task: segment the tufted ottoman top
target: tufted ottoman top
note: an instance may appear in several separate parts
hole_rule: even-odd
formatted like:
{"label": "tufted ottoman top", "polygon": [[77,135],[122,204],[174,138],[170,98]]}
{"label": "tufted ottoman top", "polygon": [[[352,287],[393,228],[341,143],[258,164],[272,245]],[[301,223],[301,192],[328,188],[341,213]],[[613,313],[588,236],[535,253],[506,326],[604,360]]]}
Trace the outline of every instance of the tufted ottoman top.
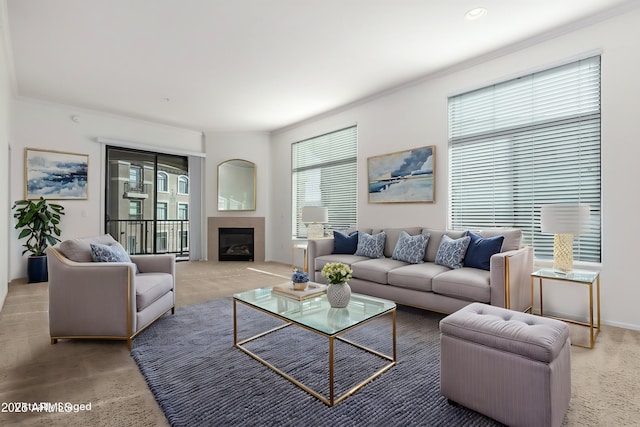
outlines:
{"label": "tufted ottoman top", "polygon": [[569,333],[567,324],[558,320],[510,310],[480,303],[473,303],[440,320],[440,330],[442,334],[459,338],[492,348],[520,355],[532,359],[547,363],[554,360],[568,339]]}

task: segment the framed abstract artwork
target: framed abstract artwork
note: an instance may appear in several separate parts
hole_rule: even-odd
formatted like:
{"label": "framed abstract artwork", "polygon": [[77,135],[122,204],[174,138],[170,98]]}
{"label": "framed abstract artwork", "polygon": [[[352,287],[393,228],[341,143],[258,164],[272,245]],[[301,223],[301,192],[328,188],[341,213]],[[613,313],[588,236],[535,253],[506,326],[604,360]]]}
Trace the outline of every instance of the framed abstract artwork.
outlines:
{"label": "framed abstract artwork", "polygon": [[37,149],[25,148],[25,199],[37,199],[41,197],[48,199],[71,199],[82,200],[88,198],[88,173],[89,155]]}
{"label": "framed abstract artwork", "polygon": [[368,174],[368,203],[433,203],[435,199],[435,146],[427,146],[418,148],[367,158]]}

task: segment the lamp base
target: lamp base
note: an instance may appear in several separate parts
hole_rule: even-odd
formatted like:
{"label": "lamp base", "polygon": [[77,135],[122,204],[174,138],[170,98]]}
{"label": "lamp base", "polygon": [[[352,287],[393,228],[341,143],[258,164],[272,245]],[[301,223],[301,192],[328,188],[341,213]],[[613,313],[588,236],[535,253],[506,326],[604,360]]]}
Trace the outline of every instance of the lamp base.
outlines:
{"label": "lamp base", "polygon": [[554,234],[554,261],[553,266],[554,270],[567,274],[571,272],[573,268],[573,242],[574,234]]}
{"label": "lamp base", "polygon": [[315,223],[313,223],[308,225],[307,232],[307,238],[312,239],[324,238],[324,228],[323,224]]}

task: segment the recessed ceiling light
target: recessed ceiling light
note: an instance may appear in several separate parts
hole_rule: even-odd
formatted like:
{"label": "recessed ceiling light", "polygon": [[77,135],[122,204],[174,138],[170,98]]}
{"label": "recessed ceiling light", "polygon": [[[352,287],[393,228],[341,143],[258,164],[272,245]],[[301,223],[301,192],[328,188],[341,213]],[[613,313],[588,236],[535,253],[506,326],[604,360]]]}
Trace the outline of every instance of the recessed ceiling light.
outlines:
{"label": "recessed ceiling light", "polygon": [[483,17],[487,14],[487,9],[480,7],[469,10],[465,14],[465,19],[468,21],[476,20]]}

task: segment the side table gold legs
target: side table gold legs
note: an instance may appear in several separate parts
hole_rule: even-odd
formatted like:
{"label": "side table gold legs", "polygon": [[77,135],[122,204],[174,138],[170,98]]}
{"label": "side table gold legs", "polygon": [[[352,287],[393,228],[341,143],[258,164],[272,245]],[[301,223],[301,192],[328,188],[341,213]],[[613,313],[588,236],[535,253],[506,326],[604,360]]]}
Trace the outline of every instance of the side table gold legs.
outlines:
{"label": "side table gold legs", "polygon": [[307,247],[307,245],[305,244],[295,244],[293,245],[292,246],[292,270],[295,270],[296,266],[295,263],[295,259],[296,251],[302,249],[303,251],[303,271],[308,273]]}
{"label": "side table gold legs", "polygon": [[[589,345],[578,344],[572,340],[572,345],[590,349],[594,348],[596,339],[601,329],[600,300],[600,277],[598,273],[592,272],[588,275],[581,275],[578,273],[564,277],[552,275],[549,271],[542,270],[531,274],[531,292],[532,304],[531,313],[534,314],[535,304],[535,281],[538,280],[538,289],[539,315],[544,317],[543,298],[543,279],[552,280],[556,280],[578,284],[587,285],[589,294],[589,322],[585,322],[554,316],[547,316],[573,324],[584,326],[589,328]],[[594,283],[595,285],[595,298],[596,312],[594,317]]]}

